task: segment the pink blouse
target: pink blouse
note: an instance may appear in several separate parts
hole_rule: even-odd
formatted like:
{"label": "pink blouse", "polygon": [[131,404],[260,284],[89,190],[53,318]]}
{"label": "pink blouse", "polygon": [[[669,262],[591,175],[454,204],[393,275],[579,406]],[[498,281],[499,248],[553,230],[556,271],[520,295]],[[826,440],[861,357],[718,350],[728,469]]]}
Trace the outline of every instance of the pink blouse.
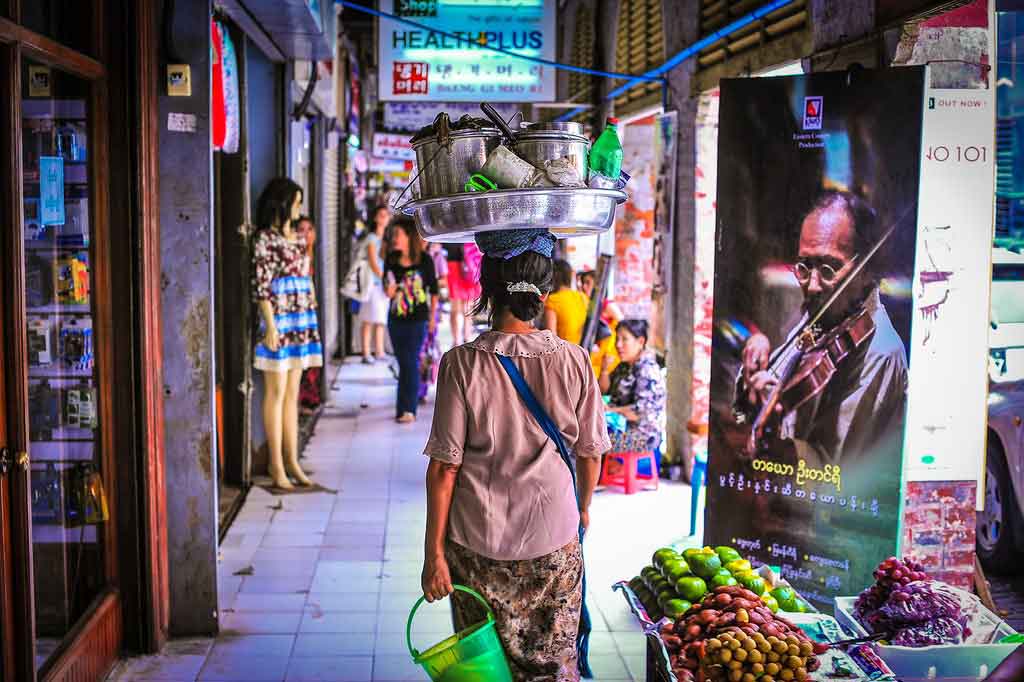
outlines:
{"label": "pink blouse", "polygon": [[434,418],[425,454],[434,459],[460,465],[449,516],[448,539],[493,560],[518,560],[539,558],[564,546],[576,537],[579,519],[571,476],[554,443],[545,435],[521,399],[495,355],[511,357],[544,408],[559,427],[568,449],[574,456],[597,458],[611,449],[600,392],[588,355],[581,347],[564,342],[548,330],[526,334],[509,334],[491,331],[445,354],[440,364]]}

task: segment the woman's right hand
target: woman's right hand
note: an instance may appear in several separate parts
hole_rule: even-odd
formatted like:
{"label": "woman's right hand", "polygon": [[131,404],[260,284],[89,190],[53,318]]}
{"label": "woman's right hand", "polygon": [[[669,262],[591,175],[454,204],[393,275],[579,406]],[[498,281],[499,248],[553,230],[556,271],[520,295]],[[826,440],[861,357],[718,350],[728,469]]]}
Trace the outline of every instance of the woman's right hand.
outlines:
{"label": "woman's right hand", "polygon": [[602,358],[601,363],[601,373],[606,374],[610,372],[611,367],[614,362],[614,358],[609,354],[605,354]]}
{"label": "woman's right hand", "polygon": [[275,326],[271,325],[267,330],[263,342],[264,344],[270,351],[275,352],[279,350],[280,342],[279,333]]}
{"label": "woman's right hand", "polygon": [[425,598],[430,603],[444,598],[451,594],[454,590],[447,561],[443,556],[432,559],[428,557],[424,562],[421,578],[421,584]]}

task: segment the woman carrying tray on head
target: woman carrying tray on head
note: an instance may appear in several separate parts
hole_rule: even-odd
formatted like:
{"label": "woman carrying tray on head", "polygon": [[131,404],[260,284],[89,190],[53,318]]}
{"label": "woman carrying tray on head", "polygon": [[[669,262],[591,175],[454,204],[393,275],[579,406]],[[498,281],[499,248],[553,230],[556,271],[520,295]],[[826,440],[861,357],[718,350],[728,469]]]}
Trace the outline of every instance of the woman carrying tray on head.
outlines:
{"label": "woman carrying tray on head", "polygon": [[[498,632],[516,680],[579,680],[579,635],[582,602],[583,561],[578,527],[589,525],[589,505],[597,479],[599,459],[610,447],[599,389],[586,351],[532,325],[552,287],[552,251],[555,239],[546,229],[482,233],[475,238],[485,255],[481,272],[482,296],[476,312],[489,311],[493,330],[446,353],[441,362],[433,427],[424,453],[431,458],[427,474],[428,512],[422,587],[430,602],[451,594],[453,582],[466,585],[481,593],[495,611]],[[529,386],[574,458],[579,484],[574,491],[573,475],[554,442],[542,429],[513,382],[513,370]],[[457,593],[452,596],[455,625],[460,630],[484,618],[478,603]]]}

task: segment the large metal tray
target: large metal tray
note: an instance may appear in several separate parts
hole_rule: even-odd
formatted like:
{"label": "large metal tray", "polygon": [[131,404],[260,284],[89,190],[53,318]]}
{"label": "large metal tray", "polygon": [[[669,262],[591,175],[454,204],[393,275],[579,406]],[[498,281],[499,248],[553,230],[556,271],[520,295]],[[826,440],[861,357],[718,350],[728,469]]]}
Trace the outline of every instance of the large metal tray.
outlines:
{"label": "large metal tray", "polygon": [[602,233],[611,227],[614,221],[616,205],[627,200],[626,192],[610,189],[571,188],[537,188],[464,193],[412,201],[402,207],[404,212],[414,217],[420,233],[426,241],[447,242],[471,242],[477,232],[497,230],[546,227],[560,238]]}

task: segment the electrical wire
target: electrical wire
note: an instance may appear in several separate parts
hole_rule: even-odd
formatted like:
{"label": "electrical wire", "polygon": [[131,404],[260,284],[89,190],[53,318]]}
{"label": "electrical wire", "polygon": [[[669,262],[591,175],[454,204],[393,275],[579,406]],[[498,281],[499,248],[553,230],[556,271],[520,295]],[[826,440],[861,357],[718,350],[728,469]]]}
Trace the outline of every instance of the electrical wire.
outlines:
{"label": "electrical wire", "polygon": [[[773,1],[739,18],[690,45],[672,57],[660,66],[645,73],[644,76],[655,76],[659,77],[718,41],[775,11],[796,1],[794,0],[773,0]],[[611,91],[605,96],[605,100],[610,100],[628,91],[643,82],[640,77],[636,77]],[[563,114],[554,120],[559,121],[568,121],[583,112],[585,108],[580,107]]]}
{"label": "electrical wire", "polygon": [[[387,19],[434,33],[485,49],[535,63],[546,65],[558,69],[607,78],[623,79],[640,82],[661,82],[662,78],[654,76],[605,71],[586,68],[532,56],[520,54],[510,50],[476,42],[436,28],[346,0],[336,0],[337,4],[374,16]],[[786,0],[790,2],[795,0]]]}

